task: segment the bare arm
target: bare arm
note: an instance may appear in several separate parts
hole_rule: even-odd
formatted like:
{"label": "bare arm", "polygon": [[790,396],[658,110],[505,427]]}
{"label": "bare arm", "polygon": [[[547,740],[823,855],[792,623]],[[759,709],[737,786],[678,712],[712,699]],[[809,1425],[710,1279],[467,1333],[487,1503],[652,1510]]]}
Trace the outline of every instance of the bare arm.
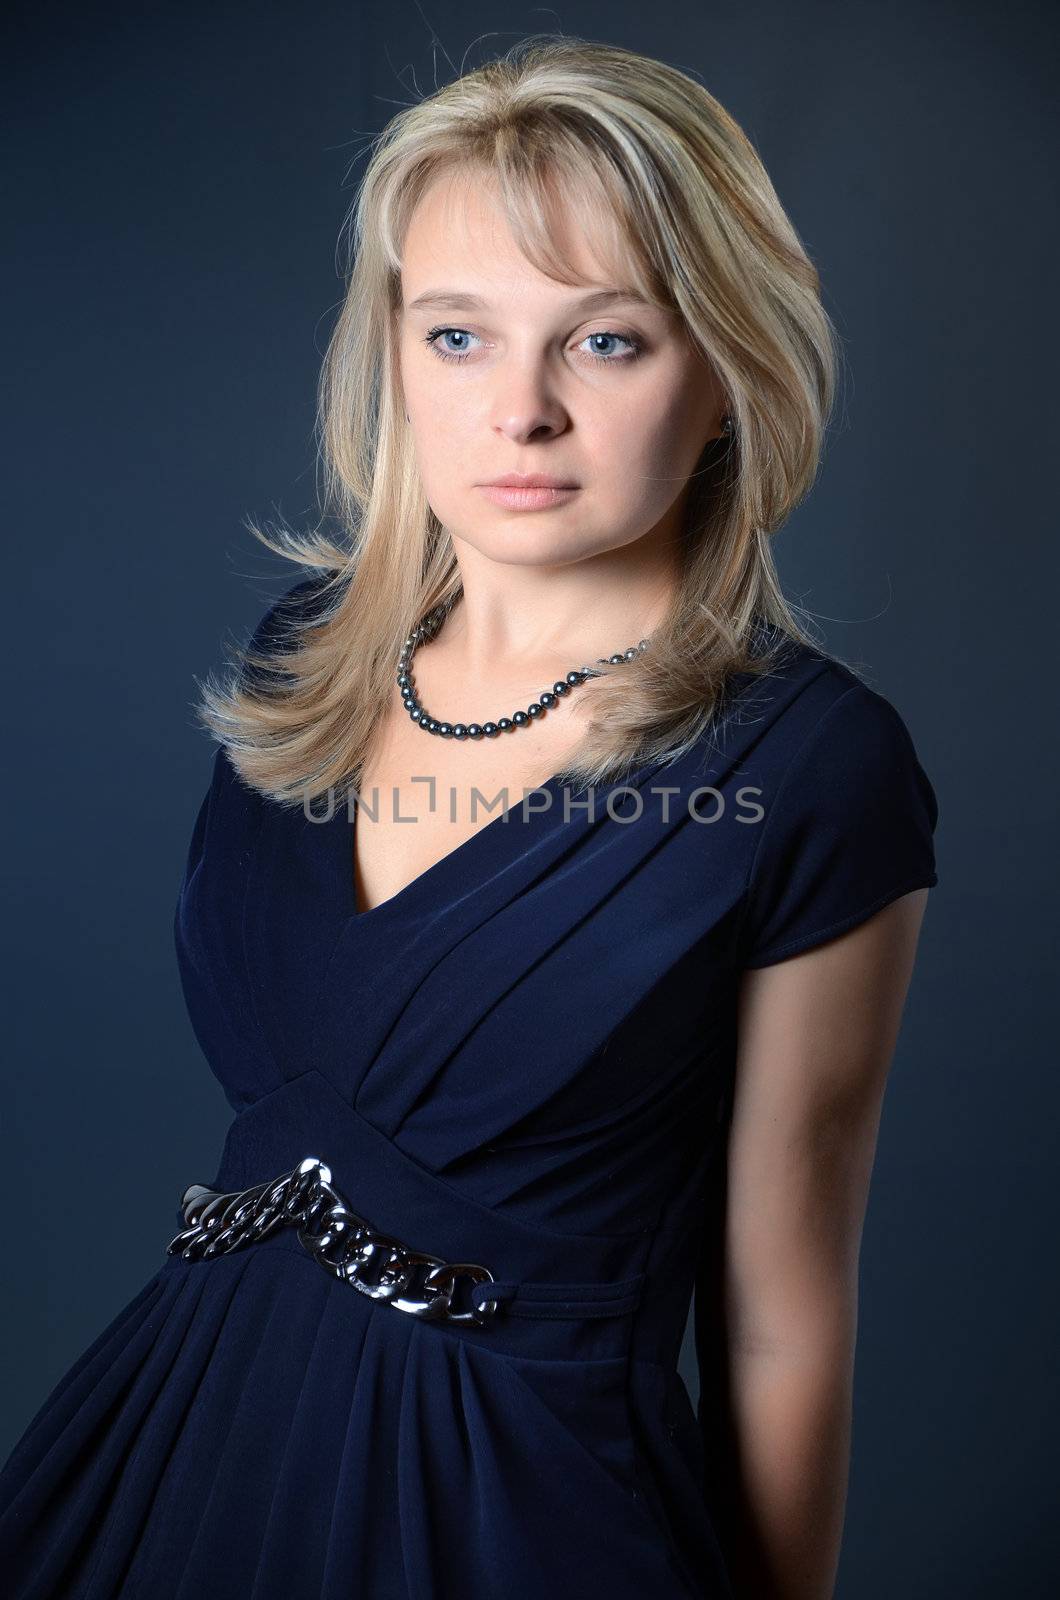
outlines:
{"label": "bare arm", "polygon": [[743,975],[740,999],[739,1040],[730,1149],[723,1285],[728,1357],[725,1379],[735,1478],[729,1556],[739,1600],[829,1600],[833,1593],[847,1494],[860,1244],[884,1091],[909,984],[928,891],[922,888],[901,897],[851,931],[801,955]]}

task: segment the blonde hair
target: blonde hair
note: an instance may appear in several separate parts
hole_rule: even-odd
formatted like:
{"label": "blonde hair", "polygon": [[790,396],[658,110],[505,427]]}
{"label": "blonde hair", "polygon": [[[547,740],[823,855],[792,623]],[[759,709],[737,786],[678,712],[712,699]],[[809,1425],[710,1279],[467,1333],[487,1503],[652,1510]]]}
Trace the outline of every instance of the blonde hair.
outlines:
{"label": "blonde hair", "polygon": [[266,650],[250,648],[228,684],[205,683],[198,713],[248,784],[282,804],[354,786],[393,688],[397,661],[407,637],[429,610],[457,598],[461,580],[450,538],[423,497],[400,392],[392,313],[400,306],[402,241],[412,212],[427,188],[442,172],[484,170],[493,175],[518,245],[536,268],[565,285],[580,281],[557,250],[554,206],[584,197],[605,249],[641,294],[682,318],[688,335],[713,364],[725,390],[733,434],[707,445],[692,475],[682,536],[681,569],[670,609],[644,653],[594,685],[597,712],[559,780],[579,787],[621,780],[639,763],[677,760],[709,731],[732,673],[769,671],[786,636],[819,648],[782,593],[769,542],[815,481],[836,383],[838,340],[820,297],[819,278],[749,138],[704,86],[674,67],[622,48],[565,36],[534,35],[395,116],[378,137],[343,232],[348,241],[346,296],[321,368],[317,427],[324,474],[323,513],[333,513],[342,533],[249,530],[273,551],[315,574],[310,609],[278,606]]}

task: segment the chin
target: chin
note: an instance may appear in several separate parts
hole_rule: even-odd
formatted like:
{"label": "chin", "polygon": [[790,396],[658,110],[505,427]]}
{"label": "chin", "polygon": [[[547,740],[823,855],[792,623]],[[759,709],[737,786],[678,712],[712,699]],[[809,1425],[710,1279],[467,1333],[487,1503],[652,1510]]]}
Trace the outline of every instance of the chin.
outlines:
{"label": "chin", "polygon": [[567,530],[550,530],[540,525],[545,519],[529,513],[519,513],[510,517],[504,525],[461,533],[450,527],[454,540],[462,542],[487,560],[501,564],[532,567],[541,566],[565,565],[598,553],[607,546],[594,542],[590,536]]}

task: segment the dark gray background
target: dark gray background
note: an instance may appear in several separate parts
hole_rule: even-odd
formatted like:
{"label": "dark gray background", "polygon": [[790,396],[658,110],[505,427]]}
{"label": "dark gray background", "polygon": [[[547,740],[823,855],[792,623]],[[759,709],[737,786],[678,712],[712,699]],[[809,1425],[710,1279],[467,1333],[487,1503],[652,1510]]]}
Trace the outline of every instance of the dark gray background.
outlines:
{"label": "dark gray background", "polygon": [[16,8],[6,51],[7,584],[9,806],[3,1162],[6,1196],[3,1455],[67,1367],[157,1268],[184,1185],[214,1171],[229,1113],[184,1015],[170,933],[176,893],[213,748],[193,722],[196,682],[292,578],[242,527],[245,515],[308,520],[314,508],[313,406],[320,358],[341,293],[334,248],[367,140],[400,106],[530,32],[552,29],[627,45],[696,73],[749,132],[818,268],[844,343],[846,377],[819,487],[778,539],[786,591],[821,619],[831,649],[872,666],[871,682],[901,709],[939,798],[938,870],[885,1108],[864,1240],[854,1451],[839,1600],[1052,1595],[1056,1579],[1056,1051],[1049,1034],[1056,918],[1054,657],[1056,397],[1055,33],[1050,8],[1026,5],[604,4],[257,4]]}

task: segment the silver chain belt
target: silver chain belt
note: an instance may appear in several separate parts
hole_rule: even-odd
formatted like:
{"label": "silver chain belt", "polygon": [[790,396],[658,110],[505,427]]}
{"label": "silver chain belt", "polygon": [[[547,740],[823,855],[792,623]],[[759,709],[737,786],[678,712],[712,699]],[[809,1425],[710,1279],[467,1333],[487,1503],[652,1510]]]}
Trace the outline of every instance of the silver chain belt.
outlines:
{"label": "silver chain belt", "polygon": [[461,1311],[453,1305],[454,1292],[461,1277],[472,1283],[495,1280],[484,1265],[447,1262],[433,1255],[410,1249],[398,1240],[380,1233],[355,1213],[332,1184],[330,1168],[317,1157],[308,1156],[291,1171],[275,1179],[232,1193],[221,1193],[196,1183],[187,1187],[180,1203],[187,1226],[170,1241],[166,1252],[191,1260],[206,1259],[250,1245],[281,1226],[297,1226],[300,1243],[333,1275],[349,1283],[365,1295],[425,1320],[462,1324],[485,1324],[497,1311],[495,1298]]}

